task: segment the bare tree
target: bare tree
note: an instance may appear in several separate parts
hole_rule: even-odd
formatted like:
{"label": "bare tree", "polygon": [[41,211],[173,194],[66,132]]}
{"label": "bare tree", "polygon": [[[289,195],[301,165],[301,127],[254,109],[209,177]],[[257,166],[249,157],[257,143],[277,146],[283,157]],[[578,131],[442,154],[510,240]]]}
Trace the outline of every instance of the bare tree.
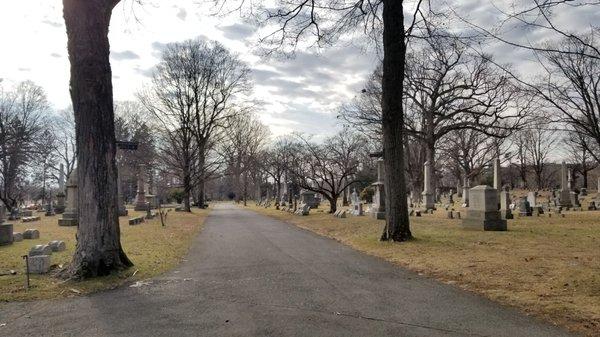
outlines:
{"label": "bare tree", "polygon": [[41,148],[42,138],[45,130],[44,115],[48,112],[49,108],[45,94],[42,88],[31,82],[23,82],[11,89],[0,88],[0,198],[9,211],[18,206],[18,201],[23,198],[19,186],[23,180],[26,166],[32,163]]}
{"label": "bare tree", "polygon": [[[171,167],[177,168],[183,186],[185,211],[190,211],[190,196],[196,186],[198,191],[203,191],[203,185],[207,175],[207,162],[206,157],[210,145],[216,142],[221,130],[226,126],[229,119],[240,111],[235,101],[250,91],[249,70],[245,64],[218,43],[198,40],[189,40],[184,42],[168,44],[163,51],[161,62],[157,66],[153,74],[152,86],[140,95],[140,100],[147,110],[157,119],[164,138],[162,154]],[[196,202],[203,206],[205,198],[201,192]]]}
{"label": "bare tree", "polygon": [[600,164],[600,153],[593,150],[600,147],[600,59],[586,56],[594,42],[592,38],[588,37],[585,44],[568,40],[555,48],[565,52],[561,53],[546,52],[542,54],[549,63],[545,68],[546,74],[545,81],[532,88],[547,104],[548,108],[558,112],[558,122],[564,125],[568,125],[570,130],[580,134],[589,141],[579,143],[586,146],[588,154],[594,158],[596,162]]}
{"label": "bare tree", "polygon": [[498,143],[484,134],[476,130],[469,130],[454,131],[444,140],[443,151],[457,168],[462,172],[464,181],[470,182],[479,177],[490,164],[498,155]]}
{"label": "bare tree", "polygon": [[452,36],[431,31],[427,38],[418,40],[424,45],[414,44],[407,56],[407,63],[405,93],[407,100],[407,131],[425,143],[427,151],[427,160],[431,163],[435,163],[435,151],[439,141],[452,131],[472,129],[495,137],[506,137],[510,131],[519,127],[527,112],[527,105],[516,107],[513,103],[518,100],[517,90],[510,77],[490,62],[491,56],[468,53],[468,42]]}
{"label": "bare tree", "polygon": [[298,135],[300,149],[288,170],[299,187],[321,194],[330,204],[329,212],[334,213],[337,208],[337,201],[347,187],[356,181],[355,176],[359,169],[359,154],[365,146],[365,139],[356,133],[345,130],[332,137],[328,138],[321,144],[317,144],[302,136]]}
{"label": "bare tree", "polygon": [[539,128],[525,130],[522,132],[524,141],[523,144],[526,157],[527,166],[532,170],[535,176],[536,186],[539,190],[548,186],[548,173],[546,168],[549,160],[552,154],[555,150],[559,139],[557,136],[556,131],[544,129],[542,124]]}
{"label": "bare tree", "polygon": [[68,42],[67,46],[71,67],[70,90],[75,119],[75,128],[76,132],[79,221],[77,236],[77,247],[68,272],[72,276],[76,278],[100,276],[133,265],[122,249],[120,241],[120,232],[118,220],[117,171],[115,159],[116,149],[114,126],[112,75],[109,57],[110,51],[108,33],[112,11],[120,0],[99,0],[95,1],[63,0],[63,14],[66,25]]}
{"label": "bare tree", "polygon": [[235,199],[238,203],[241,197],[245,206],[247,203],[249,176],[252,171],[259,171],[259,165],[258,158],[262,152],[269,134],[268,128],[263,124],[252,114],[240,114],[229,119],[227,129],[226,135],[221,145],[221,152],[224,157],[234,181],[234,186],[236,193]]}
{"label": "bare tree", "polygon": [[268,24],[275,24],[278,28],[261,40],[272,50],[294,50],[306,37],[318,46],[325,46],[334,43],[339,36],[346,34],[351,34],[361,29],[376,40],[381,39],[383,47],[382,110],[382,133],[385,168],[386,200],[386,224],[381,239],[401,242],[412,238],[409,222],[408,207],[405,197],[406,193],[405,175],[395,173],[405,171],[404,153],[404,108],[402,104],[406,47],[407,40],[417,19],[422,16],[420,9],[422,1],[418,0],[415,4],[411,25],[406,28],[404,19],[406,1],[398,0],[379,0],[327,1],[323,0],[307,1],[301,0],[279,1],[273,6],[264,4],[260,1],[238,1],[228,0],[249,9],[252,14],[257,14],[262,22]]}
{"label": "bare tree", "polygon": [[291,136],[282,136],[275,139],[275,140],[267,151],[265,158],[265,163],[264,168],[266,172],[273,180],[275,184],[276,193],[276,203],[278,204],[283,193],[282,188],[282,182],[288,182],[288,178],[291,178],[288,169],[292,164],[295,154],[298,150],[298,143]]}
{"label": "bare tree", "polygon": [[583,177],[582,187],[588,189],[588,173],[598,167],[599,163],[592,158],[598,158],[598,153],[594,156],[591,152],[597,153],[600,151],[600,147],[590,137],[575,131],[570,131],[565,140],[566,146],[569,156],[569,162],[574,163],[573,169],[573,173],[578,173]]}
{"label": "bare tree", "polygon": [[51,128],[54,134],[55,141],[53,144],[54,156],[58,158],[57,164],[52,167],[55,179],[58,179],[61,162],[64,166],[66,176],[69,176],[76,166],[76,153],[75,124],[72,107],[67,109],[60,110],[54,120]]}

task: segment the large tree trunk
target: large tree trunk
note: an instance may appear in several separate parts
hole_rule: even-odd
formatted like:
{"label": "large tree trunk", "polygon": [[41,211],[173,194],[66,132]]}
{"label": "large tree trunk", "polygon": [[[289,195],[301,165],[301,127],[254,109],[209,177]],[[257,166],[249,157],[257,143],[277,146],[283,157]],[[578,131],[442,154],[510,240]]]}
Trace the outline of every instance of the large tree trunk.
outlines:
{"label": "large tree trunk", "polygon": [[204,208],[205,200],[206,200],[205,195],[205,190],[204,192],[205,186],[205,182],[203,178],[198,184],[197,188],[198,188],[197,202],[197,206],[201,208]]}
{"label": "large tree trunk", "polygon": [[63,0],[65,21],[67,30],[69,59],[71,66],[70,91],[75,116],[77,153],[78,195],[79,224],[77,234],[77,245],[69,271],[70,275],[77,278],[101,276],[132,265],[121,247],[118,219],[116,149],[112,88],[112,77],[109,59],[110,48],[108,38],[108,31],[112,10],[119,0],[90,1],[74,0]]}
{"label": "large tree trunk", "polygon": [[337,202],[338,198],[337,196],[335,197],[326,197],[329,202],[330,206],[329,213],[332,214],[336,212],[337,210]]}
{"label": "large tree trunk", "polygon": [[382,102],[383,140],[385,171],[385,182],[386,224],[381,240],[406,241],[412,237],[409,224],[408,207],[406,199],[405,169],[403,143],[404,118],[402,101],[405,60],[405,37],[403,11],[403,0],[385,0],[383,11],[384,30],[383,35],[384,50],[382,92]]}

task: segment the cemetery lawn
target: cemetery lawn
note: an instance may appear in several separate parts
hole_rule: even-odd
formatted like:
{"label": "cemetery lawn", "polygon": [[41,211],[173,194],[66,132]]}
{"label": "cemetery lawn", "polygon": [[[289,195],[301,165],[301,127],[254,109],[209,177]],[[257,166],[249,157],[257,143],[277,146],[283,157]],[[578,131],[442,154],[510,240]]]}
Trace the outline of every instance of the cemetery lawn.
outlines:
{"label": "cemetery lawn", "polygon": [[339,241],[356,249],[381,258],[441,281],[485,296],[495,301],[516,307],[528,314],[535,315],[553,323],[590,336],[600,336],[600,211],[576,212],[566,212],[565,218],[543,216],[537,217],[516,218],[508,221],[508,232],[469,231],[461,229],[459,219],[447,219],[445,210],[439,210],[432,215],[426,214],[421,217],[411,217],[411,229],[415,239],[405,243],[391,243],[378,241],[385,221],[372,219],[368,216],[341,219],[335,218],[322,209],[312,210],[310,216],[298,216],[270,208],[248,206],[255,211],[293,224],[316,233]]}
{"label": "cemetery lawn", "polygon": [[131,268],[109,276],[79,282],[67,281],[50,276],[52,271],[46,275],[31,275],[31,287],[29,291],[25,291],[24,261],[21,256],[26,255],[31,247],[36,244],[46,244],[52,240],[64,240],[67,247],[66,251],[53,253],[51,258],[52,265],[65,265],[70,261],[75,249],[75,242],[76,227],[60,227],[56,224],[61,215],[45,217],[43,212],[38,213],[42,221],[23,223],[19,220],[13,221],[15,232],[21,232],[31,227],[40,230],[40,240],[24,240],[9,246],[0,246],[0,274],[14,269],[19,274],[0,276],[0,301],[15,301],[45,299],[76,296],[102,290],[110,289],[126,284],[156,276],[177,266],[185,255],[192,241],[201,229],[209,210],[193,209],[193,213],[177,212],[168,212],[166,227],[162,227],[158,217],[135,226],[128,226],[128,218],[146,213],[129,210],[129,216],[120,217],[121,233],[121,242],[126,253],[135,265]]}

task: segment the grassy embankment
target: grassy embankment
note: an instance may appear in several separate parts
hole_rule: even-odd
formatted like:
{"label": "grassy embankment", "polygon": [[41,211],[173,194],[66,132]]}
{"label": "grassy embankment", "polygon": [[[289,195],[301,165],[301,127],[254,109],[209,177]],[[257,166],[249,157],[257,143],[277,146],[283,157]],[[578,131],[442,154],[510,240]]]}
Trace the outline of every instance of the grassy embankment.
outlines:
{"label": "grassy embankment", "polygon": [[25,288],[24,261],[21,255],[26,255],[32,246],[38,244],[46,244],[52,240],[64,240],[68,249],[52,254],[52,264],[56,267],[68,264],[74,252],[76,227],[61,227],[56,224],[61,215],[45,217],[43,211],[36,214],[42,216],[40,221],[24,223],[19,220],[13,222],[15,232],[21,232],[31,227],[40,231],[40,240],[24,240],[8,246],[0,246],[0,274],[14,269],[18,274],[0,276],[0,301],[33,300],[74,296],[116,287],[123,284],[149,278],[165,272],[178,265],[186,253],[194,237],[200,230],[209,210],[194,209],[192,214],[181,212],[168,212],[167,227],[162,227],[158,217],[136,226],[128,226],[128,218],[146,213],[129,210],[129,217],[120,217],[122,244],[126,253],[135,265],[127,270],[108,276],[80,282],[70,281],[66,282],[49,274],[31,276],[31,288],[27,292]]}

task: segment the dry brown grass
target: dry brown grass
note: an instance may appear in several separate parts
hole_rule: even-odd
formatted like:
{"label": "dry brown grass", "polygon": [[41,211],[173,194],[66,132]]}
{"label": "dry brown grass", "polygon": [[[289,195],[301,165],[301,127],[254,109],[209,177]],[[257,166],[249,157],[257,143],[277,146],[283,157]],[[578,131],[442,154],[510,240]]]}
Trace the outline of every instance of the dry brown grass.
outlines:
{"label": "dry brown grass", "polygon": [[12,221],[17,232],[30,228],[38,229],[41,235],[39,240],[24,240],[9,246],[0,246],[0,273],[12,270],[18,271],[18,275],[0,276],[0,301],[31,300],[73,296],[116,287],[125,283],[148,278],[165,272],[177,265],[188,250],[191,241],[199,231],[209,211],[194,209],[193,213],[175,212],[169,213],[166,227],[162,227],[158,217],[136,226],[129,226],[127,221],[130,217],[146,213],[129,210],[131,216],[120,217],[122,244],[126,253],[135,265],[127,270],[108,276],[80,282],[70,281],[66,282],[50,275],[31,275],[32,288],[27,292],[24,288],[25,281],[23,256],[34,244],[45,244],[52,240],[64,240],[67,246],[66,251],[52,254],[52,265],[65,265],[70,262],[75,248],[76,227],[59,227],[56,222],[61,216],[45,217],[42,212],[37,213],[42,217],[41,221],[26,223],[19,221]]}
{"label": "dry brown grass", "polygon": [[509,232],[466,231],[460,228],[460,219],[447,219],[445,211],[441,210],[432,215],[426,214],[421,217],[411,217],[411,227],[415,240],[404,243],[386,243],[378,241],[384,224],[381,220],[374,220],[367,216],[338,219],[320,210],[312,211],[309,216],[297,216],[281,211],[252,206],[252,210],[286,221],[324,236],[332,238],[363,252],[380,257],[412,270],[477,293],[504,304],[508,304],[574,331],[582,332],[590,336],[600,336],[600,211],[588,212],[566,212],[566,218],[542,216],[508,220]]}

